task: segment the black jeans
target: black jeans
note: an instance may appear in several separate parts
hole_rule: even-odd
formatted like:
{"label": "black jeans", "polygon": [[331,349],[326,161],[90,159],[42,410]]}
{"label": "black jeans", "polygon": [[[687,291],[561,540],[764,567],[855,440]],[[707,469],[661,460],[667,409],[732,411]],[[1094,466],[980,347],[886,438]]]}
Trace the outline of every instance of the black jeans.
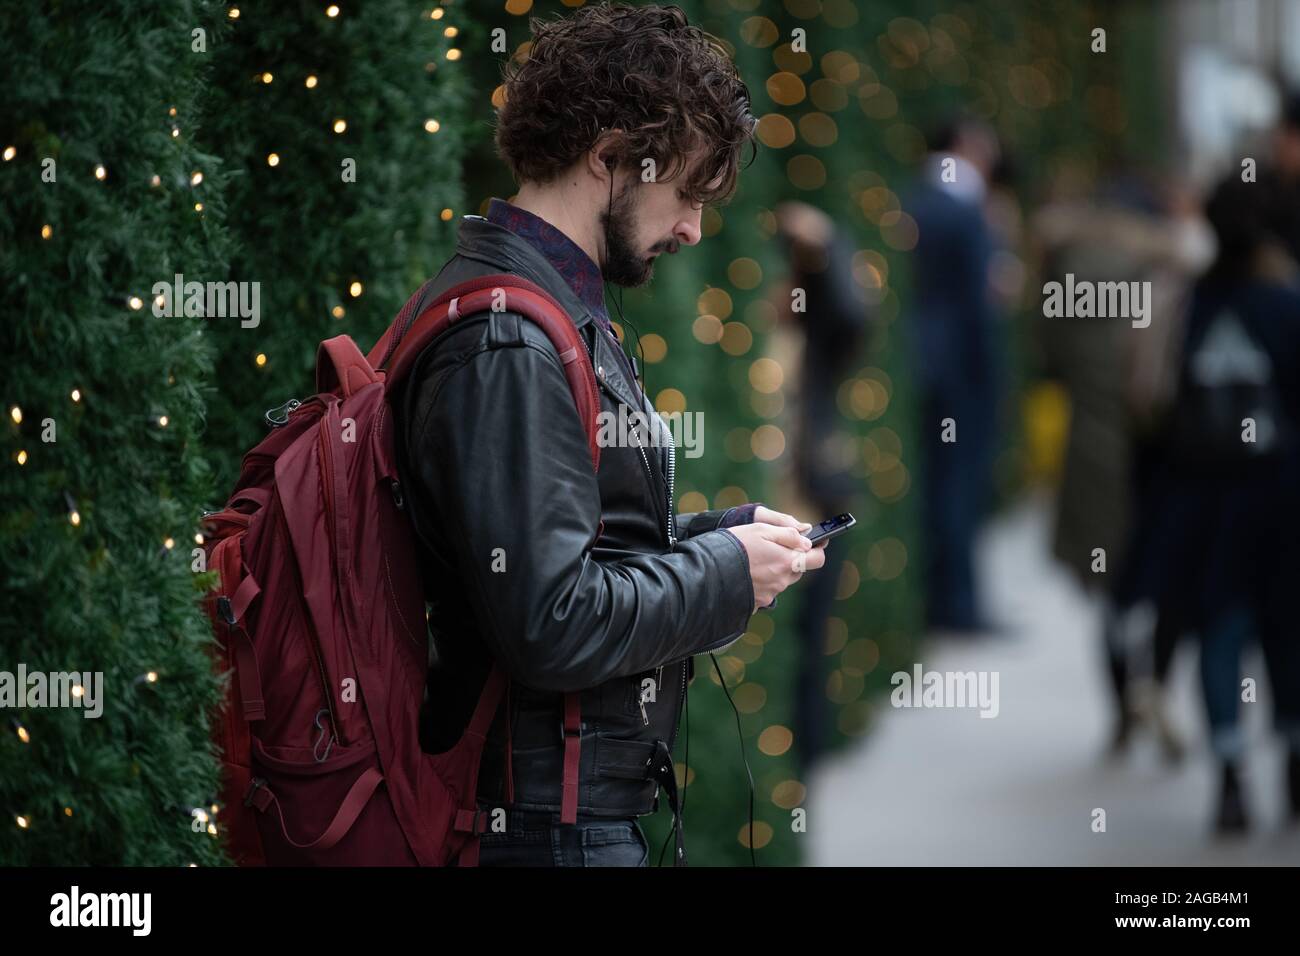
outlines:
{"label": "black jeans", "polygon": [[487,832],[480,836],[479,866],[512,866],[525,867],[582,866],[649,867],[649,843],[635,818],[594,817],[579,813],[576,824],[560,824],[559,814],[508,810],[504,832]]}

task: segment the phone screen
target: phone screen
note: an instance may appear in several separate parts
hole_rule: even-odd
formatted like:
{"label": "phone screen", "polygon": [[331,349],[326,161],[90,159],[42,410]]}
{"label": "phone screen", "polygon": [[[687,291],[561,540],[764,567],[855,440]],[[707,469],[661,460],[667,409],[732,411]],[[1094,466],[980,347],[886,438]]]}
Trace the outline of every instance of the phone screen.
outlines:
{"label": "phone screen", "polygon": [[810,530],[805,536],[814,544],[835,537],[851,528],[857,522],[851,514],[845,513],[834,517],[824,520]]}

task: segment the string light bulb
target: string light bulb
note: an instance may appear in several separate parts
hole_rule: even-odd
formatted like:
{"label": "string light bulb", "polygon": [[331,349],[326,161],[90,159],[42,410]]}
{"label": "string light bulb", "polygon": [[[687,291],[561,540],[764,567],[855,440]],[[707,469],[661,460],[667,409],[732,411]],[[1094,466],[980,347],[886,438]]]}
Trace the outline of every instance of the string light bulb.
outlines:
{"label": "string light bulb", "polygon": [[79,402],[81,398],[81,393],[78,388],[74,388],[70,394],[71,400],[74,402]]}
{"label": "string light bulb", "polygon": [[327,17],[333,18],[337,17],[340,11],[339,5],[331,4],[325,10]]}
{"label": "string light bulb", "polygon": [[173,537],[167,537],[163,543],[164,548],[170,550],[174,548],[175,543]]}
{"label": "string light bulb", "polygon": [[430,118],[425,121],[424,128],[426,132],[433,133],[437,132],[440,127],[440,123],[435,119]]}
{"label": "string light bulb", "polygon": [[459,60],[462,52],[457,48],[454,47],[447,50],[446,55],[446,59],[453,61]]}
{"label": "string light bulb", "polygon": [[140,297],[132,295],[128,298],[127,303],[132,310],[140,310],[144,304]]}
{"label": "string light bulb", "polygon": [[106,177],[107,174],[106,169],[102,164],[96,164],[94,171],[94,175],[97,180],[103,181]]}
{"label": "string light bulb", "polygon": [[10,414],[11,418],[15,424],[20,424],[22,421],[22,411],[20,407],[15,405],[10,410]]}
{"label": "string light bulb", "polygon": [[263,353],[258,353],[255,358],[255,364],[260,367],[265,366],[267,362],[267,356]]}
{"label": "string light bulb", "polygon": [[52,227],[48,224],[44,224],[41,228],[40,232],[42,239],[47,240],[51,238],[52,232]]}
{"label": "string light bulb", "polygon": [[195,543],[201,545],[204,543],[204,536],[200,533],[196,533],[194,536]]}
{"label": "string light bulb", "polygon": [[346,131],[347,125],[346,120],[339,118],[333,122],[333,130],[336,134],[340,134]]}
{"label": "string light bulb", "polygon": [[305,78],[304,85],[309,89],[314,89],[318,83],[318,78],[314,75],[309,75]]}
{"label": "string light bulb", "polygon": [[202,171],[196,171],[191,174],[190,181],[191,186],[197,186],[202,183],[204,177]]}
{"label": "string light bulb", "polygon": [[228,17],[231,19],[238,19],[240,16],[240,9],[237,7],[231,7],[228,11]]}
{"label": "string light bulb", "polygon": [[11,718],[10,723],[21,742],[25,744],[30,743],[30,735],[26,727],[16,718]]}
{"label": "string light bulb", "polygon": [[161,185],[161,179],[159,175],[155,174],[150,178],[150,183],[151,187],[156,188]]}
{"label": "string light bulb", "polygon": [[267,162],[269,166],[274,167],[278,166],[280,162],[280,156],[276,153],[273,152],[267,155]]}
{"label": "string light bulb", "polygon": [[430,13],[431,19],[437,20],[442,18],[444,14],[444,10],[440,8],[436,8]]}
{"label": "string light bulb", "polygon": [[28,458],[27,452],[24,450],[19,450],[15,457],[17,462],[20,466],[25,464]]}
{"label": "string light bulb", "polygon": [[16,148],[11,145],[5,148],[3,154],[4,161],[10,161],[16,156]]}
{"label": "string light bulb", "polygon": [[340,305],[337,305],[332,308],[331,313],[335,319],[339,319],[343,317],[345,313],[344,307]]}
{"label": "string light bulb", "polygon": [[261,74],[260,78],[263,83],[268,85],[273,82],[273,74],[268,71]]}
{"label": "string light bulb", "polygon": [[19,815],[15,817],[18,828],[23,829],[27,829],[29,826],[29,821],[25,816]]}
{"label": "string light bulb", "polygon": [[169,419],[167,415],[162,415],[158,417],[158,425],[161,427],[167,427]]}
{"label": "string light bulb", "polygon": [[349,292],[352,297],[357,298],[363,293],[363,284],[359,281],[353,281],[349,287]]}

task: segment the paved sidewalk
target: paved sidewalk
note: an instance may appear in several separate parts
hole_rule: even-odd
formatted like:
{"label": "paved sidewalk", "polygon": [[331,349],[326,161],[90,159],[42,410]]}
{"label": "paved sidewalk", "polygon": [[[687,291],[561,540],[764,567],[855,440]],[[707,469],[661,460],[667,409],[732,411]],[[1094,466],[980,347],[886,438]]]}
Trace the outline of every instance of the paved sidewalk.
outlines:
{"label": "paved sidewalk", "polygon": [[[1012,626],[1013,636],[969,644],[933,641],[921,649],[924,670],[999,671],[1000,713],[984,720],[975,709],[894,709],[884,700],[874,732],[852,750],[831,759],[810,782],[808,826],[809,865],[1300,865],[1300,828],[1282,829],[1281,743],[1267,732],[1266,704],[1243,705],[1251,747],[1245,775],[1255,832],[1238,840],[1217,840],[1209,833],[1217,782],[1206,744],[1193,642],[1181,647],[1172,674],[1172,717],[1190,747],[1181,767],[1169,768],[1148,736],[1139,737],[1126,758],[1106,759],[1110,712],[1095,612],[1064,571],[1049,559],[1050,506],[1045,499],[1031,499],[997,521],[980,542],[980,557],[991,616]],[[1257,650],[1245,660],[1245,673],[1258,676],[1262,698],[1268,685]],[[1106,833],[1091,831],[1092,811],[1106,809]]]}

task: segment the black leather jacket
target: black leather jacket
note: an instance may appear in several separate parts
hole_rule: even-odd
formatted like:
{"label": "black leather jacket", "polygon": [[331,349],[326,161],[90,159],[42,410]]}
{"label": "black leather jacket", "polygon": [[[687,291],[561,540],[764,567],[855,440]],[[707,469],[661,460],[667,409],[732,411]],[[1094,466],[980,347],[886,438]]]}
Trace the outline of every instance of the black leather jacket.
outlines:
{"label": "black leather jacket", "polygon": [[[587,440],[555,349],[543,331],[515,313],[504,312],[465,319],[423,352],[395,406],[406,499],[421,540],[421,570],[429,602],[433,653],[421,723],[421,744],[431,753],[453,745],[467,722],[493,657],[512,679],[509,713],[516,809],[559,812],[562,799],[562,692],[581,691],[582,720],[579,813],[629,817],[657,810],[659,787],[648,764],[656,739],[673,749],[694,655],[727,647],[744,633],[755,602],[746,555],[737,537],[717,528],[724,511],[673,515],[671,443],[602,448],[599,474],[593,474]],[[565,309],[590,349],[604,413],[645,408],[625,355],[541,252],[507,229],[478,216],[465,216],[460,227],[457,250],[425,291],[426,301],[465,279],[498,272],[522,275],[546,289]],[[479,806],[506,806],[503,705],[490,733],[480,772]],[[654,690],[642,713],[642,687]]]}

